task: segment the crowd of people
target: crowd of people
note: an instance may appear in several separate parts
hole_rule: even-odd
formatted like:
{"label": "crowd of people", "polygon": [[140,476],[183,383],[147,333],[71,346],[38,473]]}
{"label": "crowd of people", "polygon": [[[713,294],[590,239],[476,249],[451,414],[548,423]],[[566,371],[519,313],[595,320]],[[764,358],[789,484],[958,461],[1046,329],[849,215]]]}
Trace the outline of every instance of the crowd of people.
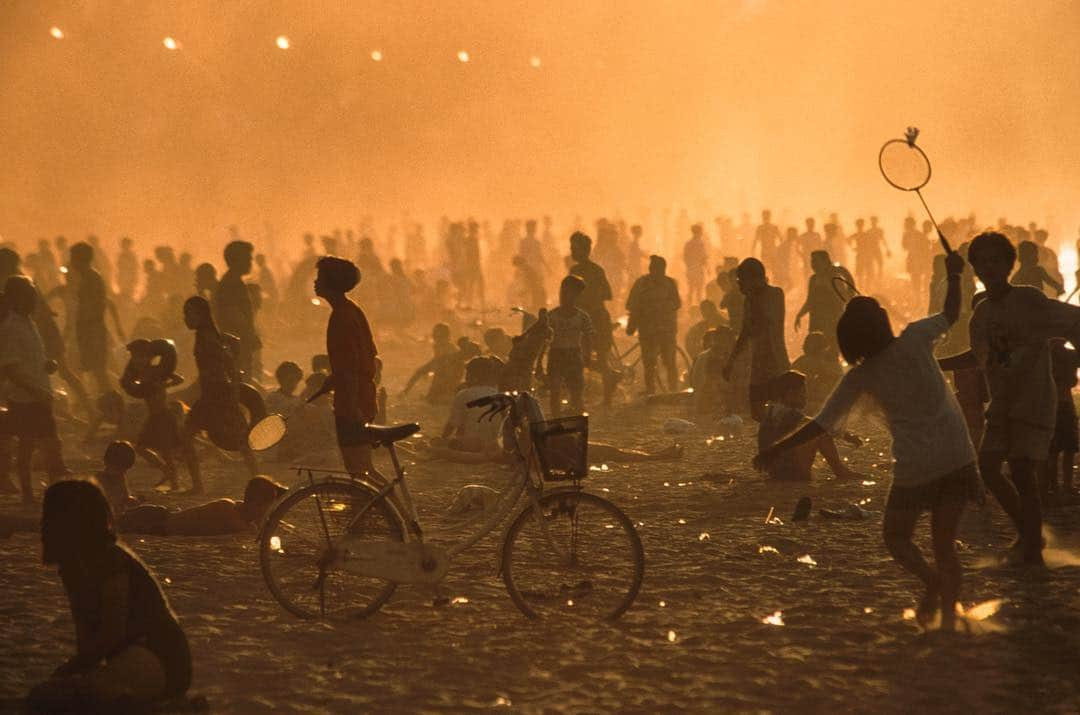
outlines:
{"label": "crowd of people", "polygon": [[[111,255],[94,236],[69,246],[62,237],[21,254],[13,243],[0,246],[0,364],[6,408],[0,415],[0,490],[36,504],[32,472],[40,466],[48,476],[41,523],[46,563],[58,565],[80,634],[77,654],[32,695],[44,707],[62,697],[156,699],[185,692],[192,663],[182,631],[153,575],[116,533],[199,535],[250,531],[285,487],[259,475],[261,459],[292,460],[336,446],[347,470],[378,478],[368,425],[386,422],[389,405],[377,343],[428,344],[396,400],[425,382],[424,400],[446,410],[442,434],[416,449],[418,457],[492,464],[505,458],[498,424],[479,422],[469,401],[502,390],[546,393],[549,417],[618,408],[621,401],[672,402],[706,426],[738,415],[758,422],[757,466],[775,481],[809,481],[819,453],[838,479],[858,478],[838,454],[838,444],[860,442],[845,424],[861,396],[869,396],[893,438],[894,480],[885,512],[884,539],[889,553],[926,586],[918,616],[951,625],[962,578],[953,542],[964,505],[990,491],[1017,527],[1016,558],[1029,565],[1041,564],[1043,506],[1075,499],[1072,465],[1079,447],[1072,391],[1077,383],[1080,308],[1061,301],[1065,282],[1045,229],[1000,221],[996,230],[979,231],[974,217],[942,222],[941,231],[956,251],[943,252],[934,226],[909,218],[891,245],[877,218],[857,219],[849,236],[833,213],[818,234],[813,217],[801,229],[779,227],[764,210],[759,225],[719,218],[712,242],[703,226],[679,217],[672,264],[659,251],[649,256],[643,226],[601,219],[591,237],[580,224],[560,241],[550,219],[505,222],[497,235],[486,221],[440,222],[437,246],[427,247],[422,225],[406,221],[382,243],[403,248],[384,268],[370,223],[354,231],[305,235],[295,264],[270,259],[234,229],[222,253],[225,272],[161,245],[140,263],[134,241],[124,237]],[[202,463],[208,459],[238,460],[248,481],[242,502],[222,498],[182,511],[134,499],[124,476],[139,457],[159,473],[162,495],[181,490],[181,464],[195,494],[205,491]],[[104,467],[94,480],[71,479],[57,423],[75,425],[89,445],[105,437]],[[271,455],[256,455],[247,444],[248,428],[269,413],[290,413],[290,432]],[[679,459],[679,445],[656,452],[596,442],[589,449],[609,461]],[[933,567],[912,541],[917,518],[932,512]],[[302,359],[263,363],[287,342],[309,346]],[[33,516],[0,516],[0,531],[38,527]],[[520,325],[498,325],[494,309],[515,307]],[[886,275],[892,245],[905,253],[902,272]],[[325,343],[311,327],[326,324]]]}

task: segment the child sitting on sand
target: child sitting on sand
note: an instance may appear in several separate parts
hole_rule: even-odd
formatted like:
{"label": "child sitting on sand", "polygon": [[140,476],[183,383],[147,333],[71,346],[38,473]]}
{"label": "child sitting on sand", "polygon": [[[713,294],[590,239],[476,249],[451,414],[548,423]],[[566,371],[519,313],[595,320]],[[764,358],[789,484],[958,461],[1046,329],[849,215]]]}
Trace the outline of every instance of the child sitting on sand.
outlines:
{"label": "child sitting on sand", "polygon": [[813,412],[819,409],[842,376],[843,372],[835,354],[830,348],[829,341],[821,331],[810,331],[803,341],[803,354],[792,363],[792,369],[806,375],[806,408]]}
{"label": "child sitting on sand", "polygon": [[734,334],[728,326],[723,326],[705,331],[701,341],[702,349],[694,359],[690,372],[690,385],[693,390],[694,410],[697,415],[716,417],[724,414],[730,404],[729,383],[721,377],[724,361],[734,343]]}
{"label": "child sitting on sand", "polygon": [[500,365],[496,358],[474,357],[467,364],[465,374],[466,386],[455,395],[441,438],[432,440],[431,447],[434,454],[446,458],[454,458],[449,452],[463,452],[486,455],[489,460],[495,460],[500,452],[499,437],[503,419],[480,419],[488,408],[480,407],[467,408],[467,402],[498,393],[497,380]]}
{"label": "child sitting on sand", "polygon": [[[922,581],[926,590],[917,610],[920,621],[927,624],[940,606],[942,629],[953,630],[962,571],[955,550],[956,531],[966,500],[982,498],[974,450],[962,413],[933,356],[934,344],[960,316],[960,274],[965,263],[958,253],[950,253],[947,258],[948,286],[944,312],[910,323],[899,336],[894,336],[887,312],[872,298],[858,296],[849,301],[837,325],[837,337],[842,356],[853,368],[843,377],[816,418],[787,437],[760,451],[754,459],[755,468],[766,469],[786,452],[830,432],[837,435],[846,416],[863,393],[871,395],[884,415],[893,440],[894,478],[885,509],[884,539],[892,558]],[[932,512],[931,534],[936,567],[931,567],[912,540],[915,525],[924,509]]]}
{"label": "child sitting on sand", "polygon": [[[807,405],[807,378],[802,373],[792,370],[772,379],[768,387],[770,399],[765,406],[758,433],[758,450],[763,451],[805,424],[809,419],[804,412]],[[803,443],[776,457],[766,468],[767,477],[784,481],[809,481],[811,477],[811,468],[817,454],[821,454],[835,475],[842,479],[862,478],[859,474],[847,467],[839,456],[835,442],[829,434],[823,434],[816,439]],[[857,437],[846,432],[841,437],[857,446],[861,443]]]}
{"label": "child sitting on sand", "polygon": [[57,669],[49,679],[31,689],[27,702],[33,710],[44,712],[113,712],[123,709],[147,708],[155,702],[184,695],[191,683],[191,659],[187,640],[155,576],[132,551],[117,541],[107,500],[98,485],[92,481],[64,480],[50,486],[45,493],[41,523],[44,564],[57,565],[70,605],[76,633],[77,653]]}
{"label": "child sitting on sand", "polygon": [[296,394],[296,390],[303,378],[302,370],[297,363],[290,361],[284,361],[278,365],[275,371],[275,378],[278,383],[278,388],[266,396],[266,404],[268,412],[272,413],[288,415],[301,404],[301,400]]}
{"label": "child sitting on sand", "polygon": [[465,362],[459,349],[450,339],[450,327],[444,323],[437,323],[432,330],[432,347],[434,355],[432,359],[420,366],[409,379],[402,394],[408,394],[416,383],[429,374],[432,379],[425,400],[433,404],[445,403],[451,401],[459,386]]}
{"label": "child sitting on sand", "polygon": [[138,501],[130,493],[126,479],[126,473],[134,465],[136,453],[131,444],[126,441],[114,441],[107,446],[103,459],[103,470],[95,475],[107,499],[114,514],[119,514]]}

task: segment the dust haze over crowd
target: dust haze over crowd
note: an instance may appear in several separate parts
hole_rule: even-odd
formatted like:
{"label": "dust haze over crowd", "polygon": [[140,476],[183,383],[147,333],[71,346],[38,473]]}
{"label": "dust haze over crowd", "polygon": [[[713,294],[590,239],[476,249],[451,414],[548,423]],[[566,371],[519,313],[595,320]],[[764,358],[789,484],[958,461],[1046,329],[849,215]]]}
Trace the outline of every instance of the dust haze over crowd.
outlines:
{"label": "dust haze over crowd", "polygon": [[[1080,34],[1080,2],[789,3],[752,0],[705,3],[449,2],[228,3],[56,2],[50,0],[0,5],[0,156],[4,156],[0,235],[23,244],[54,233],[126,235],[197,249],[220,244],[228,224],[285,237],[355,221],[362,213],[394,221],[405,211],[426,222],[441,214],[501,217],[547,213],[566,219],[620,213],[649,224],[666,208],[687,208],[695,220],[771,206],[784,223],[824,211],[879,213],[890,227],[919,205],[881,182],[874,160],[880,143],[918,125],[936,173],[927,195],[938,214],[975,212],[983,224],[1004,216],[1038,220],[1050,229],[1052,242],[1071,241],[1079,223],[1080,153],[1074,135],[1080,113],[1080,67],[1074,57]],[[174,52],[162,46],[167,35],[180,44]],[[275,46],[278,35],[290,39],[287,51]]]}

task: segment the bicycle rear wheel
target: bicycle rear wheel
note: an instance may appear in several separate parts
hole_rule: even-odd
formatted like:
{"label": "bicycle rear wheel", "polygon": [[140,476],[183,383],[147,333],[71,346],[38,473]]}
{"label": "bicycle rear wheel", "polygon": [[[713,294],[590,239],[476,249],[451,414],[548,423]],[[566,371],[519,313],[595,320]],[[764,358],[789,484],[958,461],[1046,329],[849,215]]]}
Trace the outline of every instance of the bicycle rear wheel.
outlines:
{"label": "bicycle rear wheel", "polygon": [[366,540],[403,541],[404,528],[396,511],[370,487],[357,483],[330,481],[302,488],[291,494],[270,513],[259,535],[259,553],[264,578],[271,592],[286,610],[302,618],[335,618],[364,617],[375,612],[390,598],[396,587],[396,583],[344,571],[336,562],[332,543],[345,534],[362,536]]}
{"label": "bicycle rear wheel", "polygon": [[640,539],[631,521],[621,510],[603,498],[581,491],[563,491],[545,494],[536,505],[526,507],[517,517],[507,532],[501,563],[503,580],[515,605],[529,618],[569,617],[601,619],[617,619],[636,599],[644,574],[644,553]]}

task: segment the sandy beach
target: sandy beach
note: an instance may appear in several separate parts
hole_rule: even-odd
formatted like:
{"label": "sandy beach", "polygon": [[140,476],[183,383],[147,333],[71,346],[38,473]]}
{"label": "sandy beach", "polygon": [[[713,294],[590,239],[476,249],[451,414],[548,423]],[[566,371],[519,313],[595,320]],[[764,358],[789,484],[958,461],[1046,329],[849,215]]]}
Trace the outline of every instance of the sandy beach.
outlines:
{"label": "sandy beach", "polygon": [[[496,536],[489,536],[453,564],[446,583],[453,604],[434,608],[429,590],[403,585],[380,613],[365,621],[335,624],[297,620],[275,603],[262,579],[253,537],[171,538],[133,536],[128,542],[157,571],[190,639],[196,668],[192,695],[206,697],[212,712],[456,712],[501,709],[514,712],[845,711],[875,712],[980,711],[1075,712],[1080,705],[1080,506],[1049,509],[1049,570],[1027,571],[993,565],[1011,535],[996,505],[966,514],[961,532],[965,607],[983,604],[970,618],[971,634],[923,633],[905,611],[916,605],[916,584],[893,563],[880,540],[881,510],[889,484],[887,443],[874,425],[859,426],[870,443],[841,451],[866,480],[840,483],[818,467],[812,485],[768,484],[748,466],[755,444],[752,431],[720,441],[703,428],[677,437],[687,450],[680,462],[598,466],[586,486],[616,502],[636,523],[648,558],[644,584],[635,605],[615,624],[530,622],[515,609],[495,571]],[[29,686],[48,675],[73,647],[73,630],[59,578],[41,563],[38,536],[18,533],[0,544],[4,576],[0,590],[0,697],[10,710]],[[410,481],[426,522],[437,523],[462,484],[504,485],[505,468],[409,462]],[[598,438],[651,449],[671,444],[662,427],[666,418],[685,415],[676,407],[624,406],[591,412],[591,432]],[[210,494],[237,496],[243,480],[240,465],[208,460]],[[442,422],[441,412],[410,398],[392,409],[393,420],[418,420],[433,432]],[[869,514],[857,522],[824,519],[817,508],[842,508],[859,503]],[[157,475],[141,464],[130,474],[133,491],[150,494]],[[814,500],[814,514],[808,522],[792,523],[793,505],[805,494]],[[69,447],[74,467],[92,471],[94,447]],[[265,471],[291,485],[298,480],[286,465],[265,465]],[[392,370],[388,379],[394,395],[405,370]],[[165,504],[196,503],[191,497],[165,497]],[[18,509],[14,498],[5,498],[4,512]]]}

